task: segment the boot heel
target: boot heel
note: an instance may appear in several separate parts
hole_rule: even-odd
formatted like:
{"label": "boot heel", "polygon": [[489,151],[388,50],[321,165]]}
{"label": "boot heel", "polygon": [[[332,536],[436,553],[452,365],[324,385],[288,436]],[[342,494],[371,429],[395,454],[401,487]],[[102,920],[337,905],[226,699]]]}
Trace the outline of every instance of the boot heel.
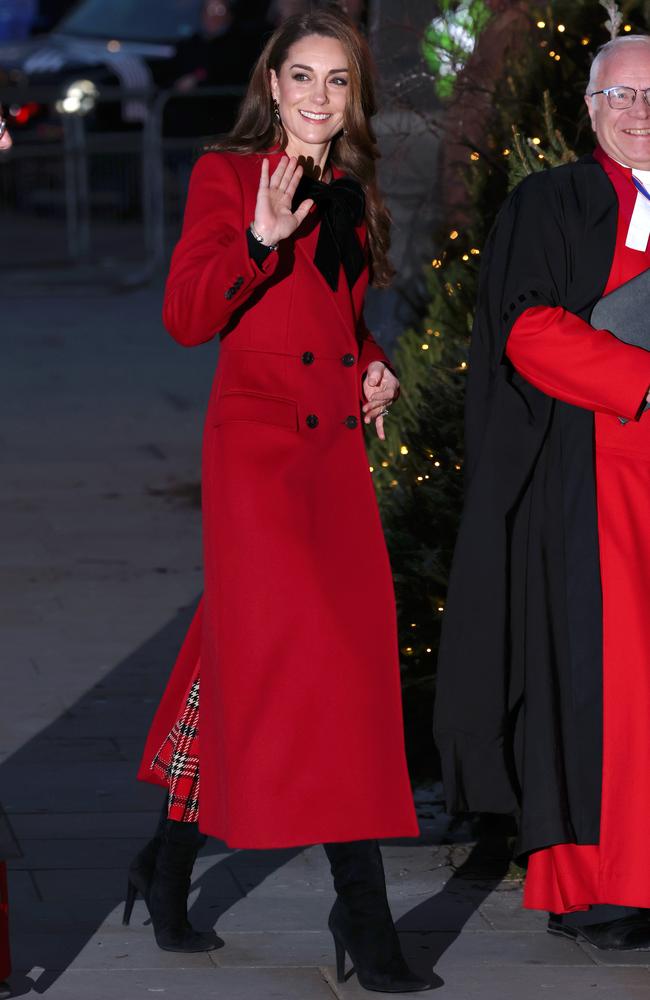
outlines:
{"label": "boot heel", "polygon": [[333,938],[335,949],[337,983],[345,983],[345,962],[346,952],[345,947],[338,937],[333,932]]}
{"label": "boot heel", "polygon": [[134,904],[138,893],[138,889],[131,879],[128,880],[127,891],[124,908],[122,923],[127,926],[129,925]]}

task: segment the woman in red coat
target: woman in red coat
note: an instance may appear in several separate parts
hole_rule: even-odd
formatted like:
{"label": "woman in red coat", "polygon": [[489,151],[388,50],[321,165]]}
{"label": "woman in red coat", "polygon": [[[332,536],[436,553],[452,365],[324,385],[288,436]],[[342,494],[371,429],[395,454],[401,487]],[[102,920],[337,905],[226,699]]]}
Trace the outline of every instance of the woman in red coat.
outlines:
{"label": "woman in red coat", "polygon": [[338,895],[330,918],[340,973],[348,950],[364,986],[390,991],[427,988],[404,963],[388,906],[378,838],[418,835],[404,751],[394,600],[391,574],[364,446],[363,423],[374,423],[383,437],[383,416],[398,393],[398,382],[364,324],[363,303],[369,276],[382,287],[392,276],[387,257],[389,220],[375,183],[376,146],[369,120],[375,108],[370,59],[366,44],[346,16],[328,11],[290,17],[273,35],[257,63],[233,133],[198,161],[191,182],[182,238],[174,254],[164,302],[164,324],[178,342],[189,347],[221,336],[220,356],[205,425],[203,472],[205,592],[149,734],[139,777],[169,786],[169,810],[156,836],[131,866],[128,911],[137,888],[146,893],[159,945],[177,950],[206,950],[214,942],[186,924],[186,895],[201,830],[237,848],[270,848],[325,843]]}

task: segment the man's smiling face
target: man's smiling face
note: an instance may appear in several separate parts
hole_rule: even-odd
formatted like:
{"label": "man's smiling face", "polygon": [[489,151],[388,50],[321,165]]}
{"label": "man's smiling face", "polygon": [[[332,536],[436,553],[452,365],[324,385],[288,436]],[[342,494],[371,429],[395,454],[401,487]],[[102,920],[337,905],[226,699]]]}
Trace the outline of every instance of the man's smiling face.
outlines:
{"label": "man's smiling face", "polygon": [[[641,93],[637,93],[634,103],[629,109],[617,110],[610,108],[605,93],[586,98],[592,125],[600,145],[606,153],[618,161],[630,167],[642,170],[650,170],[650,110]],[[616,86],[624,86],[642,90],[650,88],[650,41],[622,45],[604,57],[598,71],[597,78],[590,90],[594,91]]]}

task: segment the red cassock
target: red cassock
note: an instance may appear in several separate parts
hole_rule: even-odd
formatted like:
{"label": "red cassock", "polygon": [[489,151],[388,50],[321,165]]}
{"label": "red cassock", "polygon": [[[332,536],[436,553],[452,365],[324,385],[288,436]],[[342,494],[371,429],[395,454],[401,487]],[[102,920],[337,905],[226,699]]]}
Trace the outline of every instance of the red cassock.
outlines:
{"label": "red cassock", "polygon": [[[314,209],[293,237],[282,242],[260,268],[250,259],[245,231],[254,216],[262,156],[210,152],[198,161],[191,181],[182,237],[174,254],[164,302],[164,323],[177,342],[192,347],[221,334],[220,355],[205,424],[203,462],[204,595],[149,733],[139,778],[160,783],[150,766],[153,758],[180,714],[200,659],[200,750],[199,824],[203,831],[239,848],[266,848],[418,834],[405,757],[396,626],[392,578],[367,459],[360,409],[362,376],[372,360],[387,360],[363,323],[363,301],[368,279],[367,268],[350,291],[342,270],[335,293],[313,263],[320,218]],[[272,171],[281,154],[269,155]],[[357,234],[365,245],[365,226]]]}
{"label": "red cassock", "polygon": [[[647,355],[616,340],[608,331],[592,330],[583,320],[558,308],[537,307],[526,310],[516,322],[509,338],[507,353],[515,368],[539,390],[570,403],[594,410],[598,523],[603,604],[603,772],[600,840],[597,845],[560,844],[533,853],[529,860],[524,905],[560,913],[585,909],[598,903],[650,908],[650,866],[648,862],[650,823],[650,532],[648,517],[650,497],[650,411],[637,420],[650,372]],[[614,186],[620,204],[614,258],[605,294],[650,267],[650,254],[624,246],[637,194],[630,171],[597,150],[595,154]],[[633,418],[624,424],[618,417]]]}

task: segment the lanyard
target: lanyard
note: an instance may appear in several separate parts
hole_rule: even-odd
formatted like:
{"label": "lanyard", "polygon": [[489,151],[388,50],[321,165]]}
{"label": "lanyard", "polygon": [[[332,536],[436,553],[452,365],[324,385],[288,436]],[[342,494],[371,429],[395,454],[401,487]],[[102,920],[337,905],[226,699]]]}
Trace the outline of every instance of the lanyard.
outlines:
{"label": "lanyard", "polygon": [[632,180],[634,184],[637,189],[646,199],[646,200],[650,201],[650,194],[641,181],[632,174]]}

